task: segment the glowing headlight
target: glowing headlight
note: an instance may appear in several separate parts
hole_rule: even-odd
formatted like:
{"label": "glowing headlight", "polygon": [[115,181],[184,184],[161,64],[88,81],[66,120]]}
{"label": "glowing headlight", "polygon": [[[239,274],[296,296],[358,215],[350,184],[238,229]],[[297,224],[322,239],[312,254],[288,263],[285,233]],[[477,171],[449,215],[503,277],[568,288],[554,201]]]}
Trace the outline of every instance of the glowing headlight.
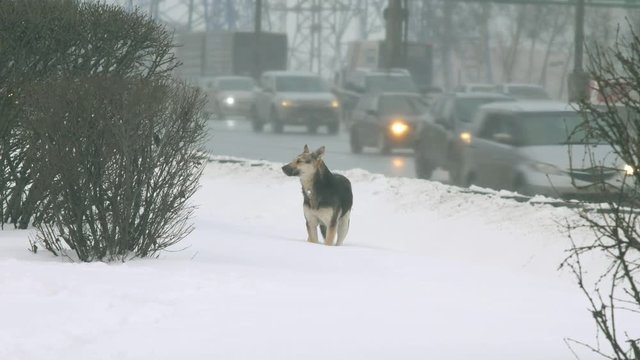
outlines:
{"label": "glowing headlight", "polygon": [[404,121],[400,120],[395,120],[390,124],[389,128],[392,134],[392,135],[400,137],[406,135],[406,134],[409,130],[409,125],[407,125]]}
{"label": "glowing headlight", "polygon": [[330,104],[331,107],[334,108],[338,108],[339,106],[339,102],[336,100],[332,100]]}
{"label": "glowing headlight", "polygon": [[625,174],[628,176],[630,176],[634,175],[635,171],[633,167],[630,165],[626,164],[624,167]]}
{"label": "glowing headlight", "polygon": [[229,96],[225,98],[224,102],[229,106],[231,106],[235,104],[235,98],[231,96]]}
{"label": "glowing headlight", "polygon": [[562,174],[562,170],[555,166],[550,164],[544,163],[534,163],[530,165],[534,170],[550,175],[560,175]]}
{"label": "glowing headlight", "polygon": [[281,106],[284,107],[288,107],[292,105],[290,101],[286,100],[282,100],[280,103]]}
{"label": "glowing headlight", "polygon": [[467,144],[470,144],[471,142],[471,137],[472,139],[471,133],[467,132],[461,132],[459,135],[459,139],[463,142]]}

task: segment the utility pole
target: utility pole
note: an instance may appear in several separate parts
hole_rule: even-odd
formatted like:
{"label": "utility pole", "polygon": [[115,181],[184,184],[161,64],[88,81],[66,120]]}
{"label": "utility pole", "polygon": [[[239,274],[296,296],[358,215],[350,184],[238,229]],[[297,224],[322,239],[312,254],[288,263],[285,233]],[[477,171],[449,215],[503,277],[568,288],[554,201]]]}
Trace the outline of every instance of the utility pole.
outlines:
{"label": "utility pole", "polygon": [[568,80],[569,98],[570,102],[585,100],[587,96],[587,89],[589,78],[588,74],[583,69],[584,43],[584,27],[585,5],[585,0],[577,0],[575,10],[574,52],[574,69]]}
{"label": "utility pole", "polygon": [[408,17],[407,4],[407,0],[389,0],[387,8],[384,9],[385,29],[385,66],[389,68],[406,68],[407,31]]}
{"label": "utility pole", "polygon": [[255,64],[253,73],[253,77],[257,80],[261,74],[261,62],[260,55],[261,53],[260,48],[261,44],[262,20],[262,0],[255,0],[254,23],[254,58]]}

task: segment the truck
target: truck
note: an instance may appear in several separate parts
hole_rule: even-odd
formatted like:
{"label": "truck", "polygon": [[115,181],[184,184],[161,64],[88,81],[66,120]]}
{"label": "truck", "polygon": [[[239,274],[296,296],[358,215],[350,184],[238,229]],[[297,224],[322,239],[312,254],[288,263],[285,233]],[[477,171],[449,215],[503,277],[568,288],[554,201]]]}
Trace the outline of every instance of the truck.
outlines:
{"label": "truck", "polygon": [[177,35],[176,57],[183,64],[178,67],[176,75],[185,80],[199,84],[205,79],[209,80],[215,77],[237,75],[250,76],[256,79],[263,72],[269,70],[285,70],[287,66],[287,37],[285,33],[225,31],[210,31],[206,32],[184,32]]}
{"label": "truck", "polygon": [[432,86],[433,69],[432,48],[430,44],[415,42],[408,42],[405,68],[390,68],[386,66],[388,62],[385,42],[380,40],[351,41],[348,45],[345,64],[335,75],[334,82],[334,92],[341,102],[343,120],[349,124],[350,115],[363,94],[371,92],[427,92]]}

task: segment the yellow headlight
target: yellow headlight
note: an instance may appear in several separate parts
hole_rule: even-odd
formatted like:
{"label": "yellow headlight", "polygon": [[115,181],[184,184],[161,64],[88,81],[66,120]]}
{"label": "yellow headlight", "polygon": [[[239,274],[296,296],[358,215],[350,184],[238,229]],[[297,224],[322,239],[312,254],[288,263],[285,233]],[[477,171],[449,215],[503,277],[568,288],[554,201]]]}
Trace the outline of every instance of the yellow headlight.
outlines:
{"label": "yellow headlight", "polygon": [[338,108],[339,106],[339,102],[336,100],[332,100],[330,106],[333,108]]}
{"label": "yellow headlight", "polygon": [[283,107],[287,107],[291,106],[291,102],[287,100],[282,100],[280,104]]}
{"label": "yellow headlight", "polygon": [[409,130],[409,126],[403,121],[399,120],[395,120],[390,124],[390,129],[391,133],[395,136],[402,136],[406,134]]}
{"label": "yellow headlight", "polygon": [[634,175],[635,172],[633,167],[627,164],[624,166],[624,170],[627,176],[631,176]]}
{"label": "yellow headlight", "polygon": [[471,143],[471,139],[472,137],[470,133],[468,132],[461,132],[459,135],[460,140],[463,142],[468,144]]}

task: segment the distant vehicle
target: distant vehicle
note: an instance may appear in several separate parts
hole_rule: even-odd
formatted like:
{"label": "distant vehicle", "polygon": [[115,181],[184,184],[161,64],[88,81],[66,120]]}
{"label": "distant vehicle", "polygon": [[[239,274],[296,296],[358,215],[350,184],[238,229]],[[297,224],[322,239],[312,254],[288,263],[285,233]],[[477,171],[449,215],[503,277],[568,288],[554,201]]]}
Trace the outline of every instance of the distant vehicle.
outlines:
{"label": "distant vehicle", "polygon": [[352,113],[362,96],[366,94],[384,92],[402,92],[419,94],[418,89],[412,78],[410,73],[405,69],[374,70],[364,69],[359,69],[346,73],[341,81],[341,86],[334,87],[334,92],[340,101],[343,120],[348,127],[352,120]]}
{"label": "distant vehicle", "polygon": [[260,81],[260,88],[256,94],[255,104],[252,110],[252,122],[254,131],[262,131],[265,123],[269,123],[274,133],[282,133],[285,125],[305,125],[310,133],[315,133],[320,126],[326,126],[329,134],[338,134],[340,124],[338,111],[340,104],[324,79],[313,73],[307,72],[281,71],[270,71],[262,74]]}
{"label": "distant vehicle", "polygon": [[205,112],[209,115],[214,115],[218,120],[228,116],[240,116],[248,118],[251,114],[251,110],[254,104],[256,84],[252,77],[244,76],[224,76],[217,77],[205,82],[202,86],[205,90],[207,97],[207,103],[205,107]]}
{"label": "distant vehicle", "polygon": [[551,98],[544,88],[542,86],[533,84],[507,83],[496,85],[494,91],[500,93],[508,95],[519,100],[551,100]]}
{"label": "distant vehicle", "polygon": [[488,83],[465,83],[467,84],[462,84],[457,86],[454,90],[457,92],[496,92],[496,85]]}
{"label": "distant vehicle", "polygon": [[417,123],[429,115],[427,101],[419,95],[414,93],[380,93],[363,95],[353,113],[353,121],[350,131],[350,144],[352,152],[361,153],[364,147],[375,147],[383,154],[389,153],[393,148],[413,148],[415,143]]}
{"label": "distant vehicle", "polygon": [[176,70],[176,75],[183,79],[197,83],[204,78],[210,79],[214,77],[236,75],[242,76],[260,74],[264,71],[275,70],[283,70],[287,68],[287,34],[281,33],[260,32],[259,40],[254,32],[224,31],[210,31],[208,32],[186,32],[176,34],[176,46],[175,50],[177,59],[182,63]]}
{"label": "distant vehicle", "polygon": [[431,107],[432,118],[419,124],[416,148],[414,157],[417,178],[430,179],[435,168],[441,168],[449,171],[450,182],[459,183],[461,142],[465,133],[469,128],[472,119],[477,109],[482,105],[493,102],[502,101],[516,101],[512,97],[495,93],[483,93],[477,92],[461,93],[456,92],[452,93],[444,93],[437,97]]}
{"label": "distant vehicle", "polygon": [[[380,40],[359,40],[348,42],[345,57],[345,65],[342,71],[344,79],[349,79],[354,71],[361,69],[385,69],[389,68],[388,52],[384,41]],[[409,41],[406,45],[406,62],[404,69],[410,76],[420,90],[430,88],[433,84],[433,48],[431,44],[419,42]]]}
{"label": "distant vehicle", "polygon": [[531,102],[492,103],[481,107],[473,122],[473,128],[463,150],[463,170],[464,184],[499,189],[511,190],[526,195],[541,195],[571,199],[602,199],[616,193],[622,184],[625,174],[632,175],[632,169],[620,161],[611,146],[605,142],[592,139],[582,127],[583,117],[564,102]]}

